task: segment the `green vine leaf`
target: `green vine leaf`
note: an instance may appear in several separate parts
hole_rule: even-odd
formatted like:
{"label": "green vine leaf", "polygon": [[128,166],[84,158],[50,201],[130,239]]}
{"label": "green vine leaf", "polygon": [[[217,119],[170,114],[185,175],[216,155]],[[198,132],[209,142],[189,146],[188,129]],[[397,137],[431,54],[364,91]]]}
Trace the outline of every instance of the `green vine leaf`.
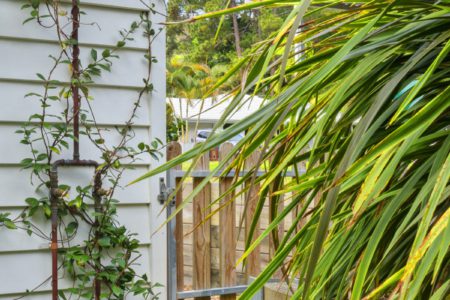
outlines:
{"label": "green vine leaf", "polygon": [[98,240],[98,244],[102,247],[109,247],[111,245],[111,241],[110,237],[106,236],[107,237],[103,237]]}
{"label": "green vine leaf", "polygon": [[14,222],[13,222],[10,220],[4,220],[3,222],[4,226],[5,226],[9,229],[17,229],[17,227]]}
{"label": "green vine leaf", "polygon": [[95,61],[97,61],[98,55],[97,56],[97,51],[95,49],[91,49],[91,58]]}
{"label": "green vine leaf", "polygon": [[41,73],[37,73],[36,76],[40,79],[44,81],[46,81],[46,79]]}
{"label": "green vine leaf", "polygon": [[38,9],[40,4],[40,0],[31,0],[31,5],[34,9]]}

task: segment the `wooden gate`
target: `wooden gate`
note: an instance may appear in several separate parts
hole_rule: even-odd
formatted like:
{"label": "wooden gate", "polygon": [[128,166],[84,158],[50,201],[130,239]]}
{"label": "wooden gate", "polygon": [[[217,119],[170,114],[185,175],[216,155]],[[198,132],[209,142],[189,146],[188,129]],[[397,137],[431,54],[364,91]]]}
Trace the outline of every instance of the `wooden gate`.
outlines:
{"label": "wooden gate", "polygon": [[[237,261],[244,251],[246,238],[255,212],[258,199],[259,185],[248,186],[251,180],[242,183],[250,189],[232,201],[233,193],[224,194],[232,185],[236,177],[231,171],[230,174],[214,177],[172,221],[173,232],[169,232],[169,241],[172,237],[173,244],[169,246],[169,257],[172,257],[172,276],[173,286],[169,288],[174,296],[170,299],[219,299],[229,300],[233,299],[245,289],[252,278],[256,277],[267,264],[273,254],[273,244],[270,237],[255,249],[248,258],[245,265],[236,266]],[[170,185],[178,187],[173,206],[178,207],[192,190],[198,186],[216,165],[209,162],[209,153],[201,157],[182,183],[180,179],[187,174],[184,170],[189,166],[178,166],[168,172],[168,181]],[[268,224],[270,219],[268,206],[265,206],[258,228],[254,235],[255,239]],[[180,155],[182,151],[179,143],[173,142],[168,147],[167,155],[168,161]],[[245,169],[240,176],[244,175],[256,165],[260,153],[254,152],[245,163]],[[233,144],[225,143],[219,148],[219,162],[232,150]],[[284,231],[284,222],[278,228],[280,236]],[[280,201],[279,211],[283,209],[283,201]],[[285,221],[290,223],[292,219],[290,215]],[[277,278],[281,278],[281,274],[277,274]]]}

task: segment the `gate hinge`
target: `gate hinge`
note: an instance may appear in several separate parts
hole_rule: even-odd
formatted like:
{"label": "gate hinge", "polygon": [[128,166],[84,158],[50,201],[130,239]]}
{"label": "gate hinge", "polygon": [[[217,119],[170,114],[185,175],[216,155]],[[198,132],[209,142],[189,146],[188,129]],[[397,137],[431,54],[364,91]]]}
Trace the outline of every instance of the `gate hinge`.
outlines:
{"label": "gate hinge", "polygon": [[174,188],[168,188],[165,183],[165,179],[162,177],[161,176],[159,183],[159,189],[158,200],[161,205],[163,205],[168,202],[169,202],[168,205],[173,206],[175,205],[175,197],[172,195],[174,191]]}

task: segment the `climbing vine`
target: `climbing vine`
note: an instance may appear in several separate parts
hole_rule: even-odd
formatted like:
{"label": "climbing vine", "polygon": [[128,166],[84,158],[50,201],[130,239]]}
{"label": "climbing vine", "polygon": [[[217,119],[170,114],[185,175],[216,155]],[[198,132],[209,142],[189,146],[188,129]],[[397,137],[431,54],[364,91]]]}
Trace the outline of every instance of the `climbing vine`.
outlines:
{"label": "climbing vine", "polygon": [[[79,0],[73,0],[71,6],[64,5],[56,0],[29,0],[22,8],[29,11],[29,17],[23,23],[33,22],[42,27],[55,32],[58,38],[59,49],[57,54],[50,55],[52,62],[46,74],[35,74],[42,85],[41,92],[31,92],[24,96],[40,103],[40,111],[30,116],[28,121],[16,132],[22,136],[20,142],[28,147],[30,155],[21,161],[22,167],[30,171],[31,181],[40,197],[31,197],[26,199],[27,206],[20,215],[14,217],[7,213],[0,213],[0,227],[25,230],[30,235],[35,235],[51,243],[53,237],[57,243],[58,262],[57,268],[61,274],[72,279],[72,287],[58,290],[58,299],[124,299],[128,294],[141,295],[143,299],[158,299],[157,284],[151,283],[145,274],[140,276],[134,269],[140,256],[138,250],[139,242],[135,234],[119,223],[117,217],[117,205],[121,201],[115,197],[116,190],[121,187],[122,174],[135,162],[148,155],[155,159],[160,157],[163,144],[158,138],[148,144],[140,141],[135,148],[129,143],[136,138],[133,126],[144,97],[153,91],[151,80],[152,64],[158,61],[152,54],[152,43],[161,31],[155,29],[150,16],[156,13],[154,5],[140,1],[149,9],[127,28],[120,31],[115,47],[103,50],[91,49],[89,61],[79,60],[78,27],[83,26],[100,26],[96,23],[86,24],[79,19],[86,13],[79,10]],[[136,94],[129,118],[124,124],[113,129],[103,128],[98,124],[91,103],[95,100],[90,93],[90,88],[103,73],[112,71],[114,61],[119,59],[120,50],[139,34],[143,34],[147,42],[147,50],[144,56],[148,65],[142,88]],[[92,182],[86,186],[72,185],[68,182],[58,183],[55,177],[58,165],[62,167],[78,165],[92,167]],[[96,162],[80,160],[79,150],[80,135],[100,150],[101,156]],[[54,217],[56,237],[42,229],[35,220],[40,214],[50,221]],[[57,80],[55,73],[62,65],[70,70],[70,83]],[[112,146],[104,133],[112,130],[120,135],[119,142]],[[60,157],[70,150],[72,144],[73,159],[67,162]],[[58,114],[54,111],[63,106]],[[26,291],[30,293],[38,286]]]}

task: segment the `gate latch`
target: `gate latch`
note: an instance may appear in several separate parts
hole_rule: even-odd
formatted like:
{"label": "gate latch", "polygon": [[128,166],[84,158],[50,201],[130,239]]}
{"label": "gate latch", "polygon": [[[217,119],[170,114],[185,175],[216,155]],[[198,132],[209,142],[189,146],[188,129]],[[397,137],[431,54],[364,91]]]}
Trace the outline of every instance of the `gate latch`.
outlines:
{"label": "gate latch", "polygon": [[163,205],[168,202],[169,202],[168,205],[173,206],[175,205],[175,196],[174,198],[172,194],[173,194],[174,190],[173,188],[168,188],[165,183],[165,181],[163,177],[161,177],[159,181],[159,191],[158,198],[157,198],[160,204]]}

